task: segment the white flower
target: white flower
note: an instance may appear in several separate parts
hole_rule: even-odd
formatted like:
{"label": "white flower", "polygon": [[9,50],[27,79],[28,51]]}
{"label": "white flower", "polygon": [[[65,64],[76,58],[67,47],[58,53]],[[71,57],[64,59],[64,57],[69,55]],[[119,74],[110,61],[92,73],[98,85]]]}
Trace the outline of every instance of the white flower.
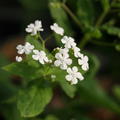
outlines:
{"label": "white flower", "polygon": [[65,43],[65,48],[69,48],[67,49],[72,48],[73,48],[77,45],[76,44],[73,38],[71,37],[64,36],[61,40],[64,45]]}
{"label": "white flower", "polygon": [[43,51],[33,50],[34,55],[32,55],[32,58],[35,60],[37,60],[42,64],[48,63],[49,61],[47,57],[45,52]]}
{"label": "white flower", "polygon": [[60,27],[59,27],[57,23],[54,23],[54,24],[50,26],[51,30],[52,30],[58,34],[63,35],[64,33],[64,29]]}
{"label": "white flower", "polygon": [[81,57],[84,55],[81,53],[80,52],[80,48],[76,47],[74,47],[73,50],[74,51],[74,55],[76,58]]}
{"label": "white flower", "polygon": [[30,54],[34,48],[35,47],[28,42],[27,41],[24,46],[22,45],[18,45],[16,48],[18,51],[17,50],[18,54],[24,54],[22,53],[29,54]]}
{"label": "white flower", "polygon": [[54,79],[56,78],[56,75],[51,75],[51,78]]}
{"label": "white flower", "polygon": [[16,56],[16,60],[17,62],[21,62],[22,61],[22,57],[18,56]]}
{"label": "white flower", "polygon": [[88,61],[88,57],[86,56],[84,56],[80,59],[78,59],[78,64],[81,65],[82,65],[82,69],[85,71],[87,71],[89,68]]}
{"label": "white flower", "polygon": [[78,82],[78,80],[83,80],[84,78],[80,72],[78,72],[78,68],[75,66],[71,68],[68,68],[67,71],[68,75],[65,76],[67,77],[65,77],[67,81],[71,82],[71,84],[77,84]]}
{"label": "white flower", "polygon": [[36,20],[34,24],[33,23],[29,24],[25,30],[27,30],[25,31],[32,34],[30,35],[36,35],[38,31],[43,31],[42,25],[41,21],[37,20]]}
{"label": "white flower", "polygon": [[68,51],[65,49],[60,49],[60,50],[57,54],[56,52],[55,58],[57,59],[54,63],[54,64],[56,67],[60,66],[60,68],[64,70],[67,69],[67,66],[72,64],[72,61],[69,57]]}

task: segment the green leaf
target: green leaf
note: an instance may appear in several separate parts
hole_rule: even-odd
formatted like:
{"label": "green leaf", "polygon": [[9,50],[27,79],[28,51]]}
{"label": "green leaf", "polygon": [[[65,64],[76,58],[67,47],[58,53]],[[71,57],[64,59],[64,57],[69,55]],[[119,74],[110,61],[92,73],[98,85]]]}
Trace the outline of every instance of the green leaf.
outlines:
{"label": "green leaf", "polygon": [[85,74],[85,79],[86,81],[90,79],[88,78],[94,78],[96,74],[99,69],[100,65],[100,63],[98,59],[95,55],[88,52],[85,52],[86,56],[87,55],[89,59],[89,69]]}
{"label": "green leaf", "polygon": [[94,56],[89,54],[90,62],[89,61],[90,69],[86,75],[85,78],[85,80],[79,84],[79,93],[81,97],[81,98],[84,102],[86,101],[88,103],[102,107],[104,107],[118,113],[120,113],[120,109],[117,103],[108,96],[99,85],[97,81],[97,80],[94,79],[96,72],[98,71],[99,65],[98,59]]}
{"label": "green leaf", "polygon": [[1,69],[1,68],[7,64],[9,64],[9,61],[2,55],[0,55],[0,77],[1,75],[0,80],[0,103],[1,103],[5,102],[10,99],[16,94],[17,90],[15,86],[13,85],[12,84],[10,80],[10,76],[12,76],[7,72]]}
{"label": "green leaf", "polygon": [[110,3],[109,0],[100,0],[103,7],[104,12],[105,11],[108,11],[110,7]]}
{"label": "green leaf", "polygon": [[[56,22],[60,25],[59,26],[63,27],[66,35],[72,36],[73,35],[73,31],[70,24],[69,19],[66,13],[63,9],[60,2],[58,1],[60,0],[49,0],[49,6],[51,14],[55,22]],[[55,35],[56,39],[59,44],[61,44],[60,40],[60,36],[59,35]]]}
{"label": "green leaf", "polygon": [[10,72],[15,75],[19,75],[21,77],[25,78],[27,80],[31,80],[35,79],[40,78],[43,73],[42,71],[43,69],[38,68],[40,67],[33,67],[33,65],[31,65],[24,61],[25,62],[16,63],[18,62],[10,64],[2,68],[5,70],[9,72]]}
{"label": "green leaf", "polygon": [[108,34],[115,35],[119,37],[120,39],[120,28],[119,28],[112,26],[108,25],[104,25],[103,24],[102,29],[107,31]]}
{"label": "green leaf", "polygon": [[56,75],[56,79],[54,80],[58,81],[62,89],[69,97],[73,98],[75,96],[76,90],[76,86],[72,85],[66,81],[65,77],[66,73],[65,71],[61,70],[58,68],[59,69],[56,68],[54,72],[54,75]]}
{"label": "green leaf", "polygon": [[37,36],[33,36],[29,35],[26,37],[26,42],[28,42],[32,44],[33,46],[34,44],[35,49],[40,50],[42,49],[42,47],[41,43],[37,40]]}
{"label": "green leaf", "polygon": [[85,27],[87,27],[93,25],[94,19],[94,9],[93,0],[78,0],[77,3],[77,14],[79,18],[83,25],[84,23]]}
{"label": "green leaf", "polygon": [[52,97],[52,89],[48,87],[43,87],[31,86],[33,87],[26,88],[26,89],[19,92],[18,102],[17,104],[18,108],[20,111],[22,117],[33,117],[38,115],[43,112],[43,111],[46,106],[50,101]]}

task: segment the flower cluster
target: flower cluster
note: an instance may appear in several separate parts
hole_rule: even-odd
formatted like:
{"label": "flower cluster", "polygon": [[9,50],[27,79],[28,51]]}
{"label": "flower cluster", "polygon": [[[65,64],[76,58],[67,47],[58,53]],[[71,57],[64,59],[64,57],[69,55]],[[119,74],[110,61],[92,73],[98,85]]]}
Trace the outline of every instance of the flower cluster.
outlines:
{"label": "flower cluster", "polygon": [[[21,44],[16,47],[17,51],[17,53],[21,55],[25,53],[26,55],[31,53],[34,48],[35,47],[28,42],[26,42],[25,45],[21,45]],[[21,62],[22,61],[22,57],[20,56],[16,56],[16,60],[17,62]]]}
{"label": "flower cluster", "polygon": [[[80,48],[77,47],[75,41],[72,37],[64,36],[63,37],[61,40],[62,44],[63,42],[64,48],[59,48],[57,53],[55,55],[56,60],[55,60],[54,64],[56,67],[60,67],[62,70],[66,70],[68,74],[69,75],[65,75],[67,76],[65,77],[67,81],[68,81],[72,84],[77,84],[78,80],[83,80],[84,78],[80,72],[79,73],[78,68],[80,65],[82,69],[82,70],[87,71],[89,68],[88,61],[88,57],[83,55],[80,51]],[[78,63],[78,67],[77,66],[73,66],[71,69],[70,67],[72,63],[72,59],[71,59],[69,54],[72,49],[72,53],[73,52],[75,58],[77,58]]]}
{"label": "flower cluster", "polygon": [[[86,71],[89,69],[88,58],[88,57],[81,53],[80,48],[78,48],[76,43],[75,42],[74,38],[67,36],[63,36],[64,35],[64,29],[61,27],[56,23],[54,23],[54,24],[50,26],[50,29],[56,33],[62,36],[64,37],[62,37],[61,41],[63,45],[63,47],[54,49],[55,53],[55,56],[53,60],[49,59],[48,59],[47,55],[44,50],[37,50],[33,45],[28,42],[25,43],[25,45],[18,45],[16,48],[19,55],[25,54],[27,55],[31,53],[32,53],[32,59],[39,62],[41,64],[51,63],[53,62],[55,67],[59,67],[62,70],[66,71],[67,75],[66,73],[65,79],[71,83],[72,84],[77,84],[78,82],[78,80],[83,80],[84,78],[79,69],[83,69],[81,70]],[[42,21],[36,20],[34,24],[32,23],[26,27],[26,32],[31,33],[32,37],[34,35],[37,35],[39,31],[43,31],[42,25],[41,22]],[[16,56],[16,60],[17,62],[21,62],[22,61],[22,57],[20,56]],[[74,65],[73,59],[76,59],[78,65]],[[51,79],[54,79],[58,76],[54,75],[51,75]],[[72,54],[73,56],[70,55]]]}

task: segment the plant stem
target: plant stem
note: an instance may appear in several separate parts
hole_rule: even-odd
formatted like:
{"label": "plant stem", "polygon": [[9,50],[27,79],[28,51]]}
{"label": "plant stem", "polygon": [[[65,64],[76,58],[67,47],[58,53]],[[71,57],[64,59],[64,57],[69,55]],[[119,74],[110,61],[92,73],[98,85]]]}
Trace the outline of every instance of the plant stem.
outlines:
{"label": "plant stem", "polygon": [[82,28],[82,25],[79,20],[68,7],[63,3],[61,3],[61,5],[65,11],[69,14],[76,24],[81,28]]}
{"label": "plant stem", "polygon": [[[110,10],[112,8],[107,9],[109,10],[104,11],[98,19],[95,25],[95,27],[99,27],[102,23],[104,19]],[[84,48],[85,45],[91,40],[91,36],[86,33],[80,43],[80,47],[83,48]],[[111,4],[112,6],[112,3]],[[89,36],[89,37],[88,38],[88,36]]]}
{"label": "plant stem", "polygon": [[99,27],[102,23],[104,19],[108,13],[108,11],[104,11],[99,18],[96,23],[95,27]]}
{"label": "plant stem", "polygon": [[86,33],[83,37],[79,45],[79,46],[82,50],[84,47],[90,39],[90,34]]}
{"label": "plant stem", "polygon": [[45,49],[45,42],[39,33],[39,38],[40,38],[42,45],[44,51]]}

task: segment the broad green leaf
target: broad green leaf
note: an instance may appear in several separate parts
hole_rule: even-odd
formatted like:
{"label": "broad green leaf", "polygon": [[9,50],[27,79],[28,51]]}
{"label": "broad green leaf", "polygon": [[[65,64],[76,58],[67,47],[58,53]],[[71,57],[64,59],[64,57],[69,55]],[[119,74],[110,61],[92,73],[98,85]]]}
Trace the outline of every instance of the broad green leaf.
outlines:
{"label": "broad green leaf", "polygon": [[98,63],[99,63],[97,58],[94,56],[89,54],[89,58],[91,59],[89,65],[90,63],[90,69],[86,75],[86,77],[84,81],[79,84],[79,93],[84,102],[86,101],[88,103],[102,107],[104,107],[118,113],[120,113],[120,108],[117,103],[108,96],[99,85],[97,81],[97,80],[94,79],[96,73],[98,69],[98,65],[99,67]]}
{"label": "broad green leaf", "polygon": [[26,79],[27,80],[31,80],[35,79],[40,78],[43,73],[43,70],[42,72],[43,69],[39,69],[42,68],[42,65],[40,68],[38,67],[33,67],[33,65],[31,65],[24,61],[25,62],[16,63],[18,62],[10,64],[4,67],[3,69],[15,75],[17,75]]}
{"label": "broad green leaf", "polygon": [[26,89],[19,92],[18,102],[17,105],[22,117],[34,117],[38,115],[44,111],[44,109],[46,106],[50,101],[52,97],[52,89],[48,87],[44,87],[32,86],[33,87],[26,88]]}
{"label": "broad green leaf", "polygon": [[[58,1],[60,0],[49,0],[49,6],[51,14],[55,22],[57,22],[59,26],[63,27],[66,35],[72,36],[73,35],[73,31],[70,24],[69,19],[66,13],[62,7],[60,2]],[[61,44],[60,38],[62,38],[58,35],[55,35],[56,39],[57,39],[57,43]]]}
{"label": "broad green leaf", "polygon": [[84,23],[85,27],[89,27],[89,26],[93,25],[94,19],[94,9],[93,0],[78,0],[77,3],[77,15],[82,23],[83,25]]}
{"label": "broad green leaf", "polygon": [[11,75],[7,72],[1,69],[2,67],[10,63],[9,62],[3,55],[0,55],[0,77],[1,75],[0,80],[0,103],[3,102],[5,102],[10,99],[16,94],[17,90],[14,85],[12,85],[10,78]]}
{"label": "broad green leaf", "polygon": [[102,28],[102,29],[107,31],[108,34],[115,35],[119,37],[120,39],[120,28],[112,26],[107,25],[103,25]]}
{"label": "broad green leaf", "polygon": [[104,11],[108,11],[110,7],[110,1],[108,0],[100,0],[102,4],[103,8]]}

